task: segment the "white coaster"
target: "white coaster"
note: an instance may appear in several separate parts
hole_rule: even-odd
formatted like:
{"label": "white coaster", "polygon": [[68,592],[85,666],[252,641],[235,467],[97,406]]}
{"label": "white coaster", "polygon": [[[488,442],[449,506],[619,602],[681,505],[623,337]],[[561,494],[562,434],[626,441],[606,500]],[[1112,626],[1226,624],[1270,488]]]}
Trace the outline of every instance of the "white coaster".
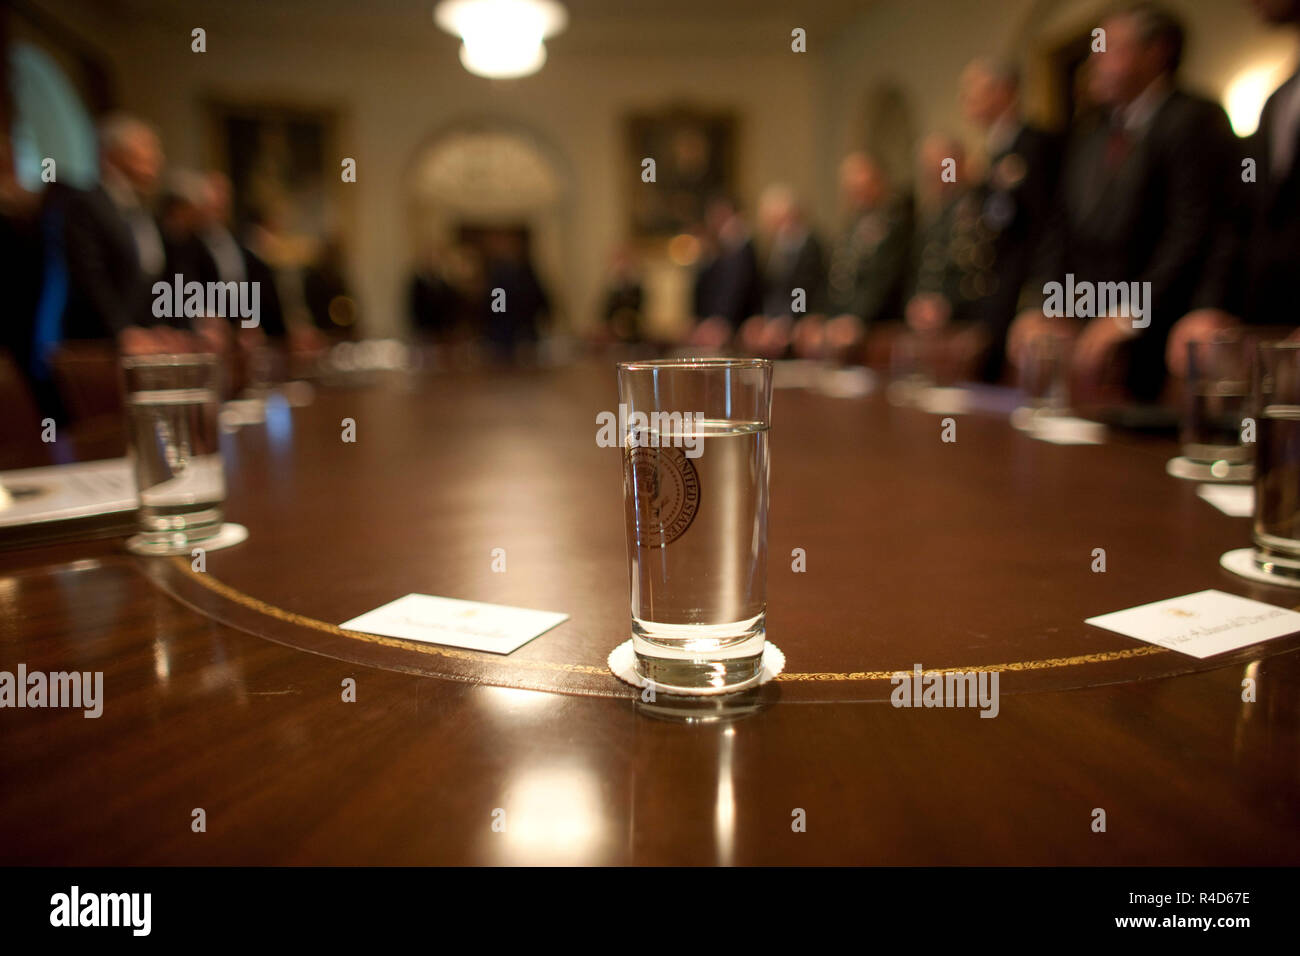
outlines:
{"label": "white coaster", "polygon": [[126,548],[133,553],[147,556],[190,555],[196,547],[206,552],[228,548],[244,542],[249,536],[247,528],[239,523],[225,522],[216,535],[198,541],[188,542],[176,547],[146,543],[140,534],[130,537],[126,542]]}
{"label": "white coaster", "polygon": [[[744,690],[767,683],[783,671],[786,663],[784,653],[768,640],[765,645],[762,661],[763,667],[756,684],[750,683],[736,687],[717,689],[713,688],[691,689],[658,685],[656,689],[668,694],[684,696],[710,696]],[[636,660],[631,638],[610,651],[606,664],[617,678],[637,688],[644,688],[648,683],[636,670]]]}
{"label": "white coaster", "polygon": [[1300,588],[1300,579],[1295,579],[1265,571],[1254,563],[1252,548],[1241,548],[1224,553],[1220,558],[1220,565],[1226,570],[1245,578],[1281,587]]}
{"label": "white coaster", "polygon": [[1235,517],[1251,517],[1254,513],[1255,488],[1251,485],[1233,484],[1202,484],[1197,486],[1197,495],[1227,515]]}
{"label": "white coaster", "polygon": [[1010,412],[1009,419],[1011,426],[1020,432],[1033,433],[1041,419],[1065,417],[1069,417],[1069,410],[1063,406],[1051,406],[1043,405],[1039,406],[1021,405]]}
{"label": "white coaster", "polygon": [[1169,460],[1166,467],[1167,473],[1174,477],[1201,482],[1249,482],[1253,480],[1254,474],[1253,464],[1248,462],[1234,463],[1219,461],[1212,464],[1192,461],[1184,456],[1179,456]]}

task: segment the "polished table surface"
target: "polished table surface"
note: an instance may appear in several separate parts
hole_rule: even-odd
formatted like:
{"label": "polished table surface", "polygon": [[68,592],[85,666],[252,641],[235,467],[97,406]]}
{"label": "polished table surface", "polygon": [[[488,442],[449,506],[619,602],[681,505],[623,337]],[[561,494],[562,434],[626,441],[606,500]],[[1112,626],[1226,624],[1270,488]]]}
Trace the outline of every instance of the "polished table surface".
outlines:
{"label": "polished table surface", "polygon": [[[318,388],[309,405],[270,400],[265,421],[225,434],[230,518],[250,528],[246,544],[207,554],[204,572],[181,559],[130,557],[116,539],[0,552],[0,669],[104,671],[105,711],[0,710],[0,863],[405,863],[1294,864],[1300,861],[1300,636],[1200,661],[1084,624],[1092,616],[1211,587],[1292,608],[1300,593],[1237,579],[1217,566],[1221,552],[1248,544],[1249,521],[1222,515],[1164,469],[1175,443],[1114,433],[1100,446],[1058,446],[1026,437],[993,411],[955,416],[956,442],[941,441],[942,416],[869,398],[834,398],[809,389],[778,389],[773,412],[768,637],[787,654],[786,673],[757,691],[711,702],[646,701],[607,672],[604,657],[629,634],[619,451],[596,445],[596,413],[617,408],[612,364],[589,362],[563,368],[380,376],[377,381]],[[344,632],[337,624],[411,592],[566,612],[571,619],[506,657]],[[994,720],[971,709],[894,709],[891,673],[924,669],[1000,671],[1002,699]],[[356,442],[341,441],[343,418],[356,421]],[[205,810],[206,833],[190,828],[194,809]],[[1242,701],[1244,678],[1255,679],[1256,701]],[[1094,809],[1106,810],[1106,832],[1093,832]],[[356,680],[356,702],[343,701],[344,679]],[[493,549],[505,550],[506,571],[493,571]],[[806,552],[806,571],[792,569],[793,549]],[[1093,571],[1095,548],[1105,549],[1106,571]]]}

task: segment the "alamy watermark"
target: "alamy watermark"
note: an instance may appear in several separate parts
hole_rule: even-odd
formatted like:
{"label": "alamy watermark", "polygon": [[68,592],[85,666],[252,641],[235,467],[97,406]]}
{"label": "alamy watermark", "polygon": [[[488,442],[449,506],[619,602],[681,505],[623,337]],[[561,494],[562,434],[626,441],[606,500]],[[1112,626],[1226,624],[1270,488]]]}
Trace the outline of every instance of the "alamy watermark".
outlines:
{"label": "alamy watermark", "polygon": [[72,885],[69,892],[53,894],[50,899],[51,906],[50,925],[56,927],[130,927],[134,936],[148,936],[151,931],[151,893],[82,893],[77,885]]}
{"label": "alamy watermark", "polygon": [[1067,273],[1064,283],[1053,281],[1045,283],[1043,289],[1044,300],[1042,310],[1046,317],[1092,318],[1103,316],[1131,319],[1133,329],[1144,329],[1150,325],[1151,297],[1151,282],[1093,282],[1085,280],[1076,282],[1073,273]]}
{"label": "alamy watermark", "polygon": [[705,417],[703,412],[653,412],[629,411],[625,403],[620,403],[617,414],[610,411],[600,411],[596,417],[597,431],[596,440],[598,447],[679,447],[684,449],[687,458],[699,458],[703,450],[702,428]]}
{"label": "alamy watermark", "polygon": [[942,672],[938,671],[924,672],[921,663],[916,663],[912,672],[901,671],[894,674],[890,679],[895,688],[890,697],[892,705],[896,708],[967,707],[980,708],[980,718],[992,718],[998,715],[1000,708],[999,682],[1000,672],[994,671]]}
{"label": "alamy watermark", "polygon": [[82,708],[84,718],[99,718],[103,711],[103,672],[56,672],[28,671],[24,663],[18,663],[16,672],[0,671],[0,708]]}
{"label": "alamy watermark", "polygon": [[239,318],[241,328],[254,328],[260,326],[260,281],[210,281],[206,283],[195,281],[185,282],[182,274],[176,273],[172,283],[157,281],[152,288],[154,299],[152,311],[155,318],[197,318],[204,317]]}

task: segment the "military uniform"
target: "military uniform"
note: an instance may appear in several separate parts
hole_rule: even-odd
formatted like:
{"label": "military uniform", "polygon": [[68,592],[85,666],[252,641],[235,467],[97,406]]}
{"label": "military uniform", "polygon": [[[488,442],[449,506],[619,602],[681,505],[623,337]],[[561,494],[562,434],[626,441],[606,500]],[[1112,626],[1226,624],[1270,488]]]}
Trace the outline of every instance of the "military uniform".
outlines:
{"label": "military uniform", "polygon": [[827,297],[830,315],[849,314],[857,316],[869,325],[877,321],[900,318],[912,233],[910,202],[898,200],[861,214],[835,244],[829,268]]}

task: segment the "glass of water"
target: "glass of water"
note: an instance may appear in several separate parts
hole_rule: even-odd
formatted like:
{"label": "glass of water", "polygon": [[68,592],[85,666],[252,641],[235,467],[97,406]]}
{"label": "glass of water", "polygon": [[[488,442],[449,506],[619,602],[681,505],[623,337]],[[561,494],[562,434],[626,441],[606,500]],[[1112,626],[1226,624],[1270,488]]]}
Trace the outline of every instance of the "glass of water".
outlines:
{"label": "glass of water", "polygon": [[1183,455],[1191,462],[1217,467],[1226,475],[1228,467],[1249,464],[1250,450],[1240,439],[1250,391],[1250,352],[1245,341],[1234,332],[1209,341],[1195,341],[1188,344],[1184,418],[1182,430]]}
{"label": "glass of water", "polygon": [[1026,405],[1034,415],[1048,416],[1064,414],[1068,401],[1069,341],[1063,336],[1049,332],[1034,338],[1028,345],[1018,375],[1020,387],[1023,392]]}
{"label": "glass of water", "polygon": [[138,523],[139,533],[128,541],[128,548],[137,553],[154,555],[189,554],[192,545],[214,537],[222,528],[225,487],[218,428],[220,365],[215,354],[129,356],[122,360],[128,428],[128,454],[132,461],[140,500]]}
{"label": "glass of water", "polygon": [[618,370],[624,470],[624,497],[630,572],[632,643],[639,675],[660,690],[697,694],[739,690],[757,683],[762,671],[765,634],[769,447],[773,363],[763,359],[708,358],[619,363]]}
{"label": "glass of water", "polygon": [[1255,483],[1255,509],[1253,535],[1255,564],[1262,570],[1290,578],[1300,578],[1300,342],[1262,343],[1258,346],[1255,380],[1255,399],[1257,403]]}

